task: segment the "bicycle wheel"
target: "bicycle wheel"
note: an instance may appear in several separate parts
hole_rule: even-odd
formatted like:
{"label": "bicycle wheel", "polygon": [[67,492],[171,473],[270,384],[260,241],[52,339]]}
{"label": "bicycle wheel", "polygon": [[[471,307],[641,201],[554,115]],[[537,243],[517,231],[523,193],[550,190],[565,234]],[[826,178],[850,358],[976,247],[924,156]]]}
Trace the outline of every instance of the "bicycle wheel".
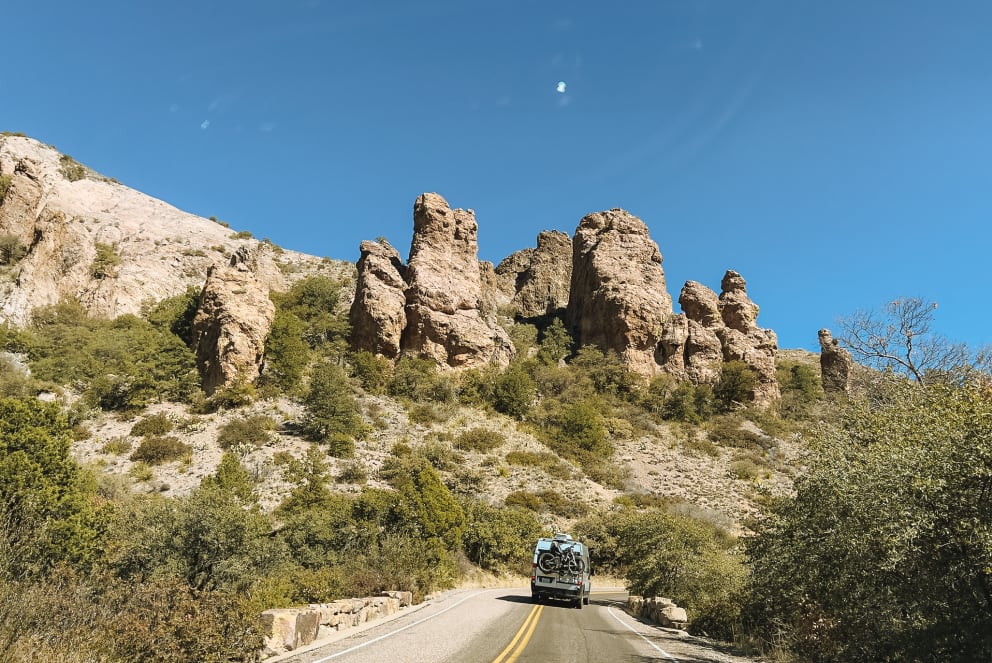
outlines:
{"label": "bicycle wheel", "polygon": [[549,551],[541,553],[538,557],[537,564],[540,570],[546,573],[551,573],[557,570],[559,565],[559,561],[556,555]]}

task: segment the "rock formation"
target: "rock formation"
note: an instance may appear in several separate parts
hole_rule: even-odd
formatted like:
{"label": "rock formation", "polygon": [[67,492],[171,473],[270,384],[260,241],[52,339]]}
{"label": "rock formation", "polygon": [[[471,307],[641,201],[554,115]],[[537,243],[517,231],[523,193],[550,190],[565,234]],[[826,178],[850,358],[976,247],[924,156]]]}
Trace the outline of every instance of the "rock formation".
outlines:
{"label": "rock formation", "polygon": [[[489,364],[506,365],[513,354],[512,342],[496,321],[496,278],[492,265],[478,261],[477,226],[472,210],[451,209],[443,197],[435,193],[424,193],[414,204],[414,232],[408,264],[404,269],[397,253],[371,241],[363,243],[358,287],[350,315],[354,325],[352,341],[357,347],[391,357],[404,353],[431,359],[443,366],[465,368]],[[388,330],[375,327],[379,320],[388,320]],[[401,315],[398,306],[400,292],[404,297],[405,304]],[[396,346],[396,329],[402,329]]]}
{"label": "rock formation", "polygon": [[238,379],[252,382],[258,377],[263,357],[265,340],[271,330],[275,309],[268,292],[256,276],[257,253],[246,247],[232,255],[229,266],[211,266],[201,294],[199,308],[193,322],[193,341],[204,390],[209,393]]}
{"label": "rock formation", "polygon": [[748,298],[745,280],[736,271],[728,270],[722,279],[719,306],[720,315],[726,326],[716,332],[721,341],[724,361],[743,361],[758,376],[753,396],[755,404],[763,406],[780,397],[780,392],[776,375],[775,358],[777,350],[777,336],[772,330],[762,329],[756,325],[759,307]]}
{"label": "rock formation", "polygon": [[672,317],[672,302],[666,288],[661,255],[657,245],[650,238],[647,226],[639,219],[623,210],[613,210],[590,214],[582,219],[573,238],[573,261],[566,320],[578,345],[595,345],[602,349],[615,351],[633,371],[650,377],[659,371],[655,355],[663,336],[662,322]]}
{"label": "rock formation", "polygon": [[820,329],[818,335],[821,351],[820,355],[821,381],[824,392],[829,393],[849,393],[851,386],[851,379],[854,363],[850,352],[840,346],[838,340],[833,338],[829,329]]}
{"label": "rock formation", "polygon": [[518,251],[505,258],[496,268],[500,290],[507,302],[515,307],[519,316],[524,319],[540,318],[562,312],[568,305],[572,270],[572,243],[567,233],[556,231],[542,231],[537,238],[537,246]]}
{"label": "rock formation", "polygon": [[357,265],[358,274],[355,298],[349,313],[353,341],[357,348],[392,358],[399,356],[401,336],[406,324],[404,267],[398,251],[386,242],[363,241],[360,246],[361,255]]}

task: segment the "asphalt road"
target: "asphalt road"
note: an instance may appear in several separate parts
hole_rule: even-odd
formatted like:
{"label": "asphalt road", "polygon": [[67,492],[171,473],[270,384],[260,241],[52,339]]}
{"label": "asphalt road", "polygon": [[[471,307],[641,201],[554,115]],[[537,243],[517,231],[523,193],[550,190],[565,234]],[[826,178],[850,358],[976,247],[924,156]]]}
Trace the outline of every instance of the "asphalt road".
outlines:
{"label": "asphalt road", "polygon": [[577,610],[564,603],[532,604],[528,589],[461,590],[450,592],[409,614],[310,651],[283,659],[283,663],[351,663],[366,662],[403,663],[643,663],[651,661],[690,663],[753,663],[754,659],[733,656],[713,644],[690,637],[679,631],[659,628],[639,621],[622,610],[626,594],[620,591],[598,591],[594,588],[589,605]]}

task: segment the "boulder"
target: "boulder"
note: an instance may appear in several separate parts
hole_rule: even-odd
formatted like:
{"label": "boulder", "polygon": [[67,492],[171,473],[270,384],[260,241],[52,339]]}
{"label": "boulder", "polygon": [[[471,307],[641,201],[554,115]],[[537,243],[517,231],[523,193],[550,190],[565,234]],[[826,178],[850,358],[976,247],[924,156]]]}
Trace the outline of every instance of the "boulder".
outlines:
{"label": "boulder", "polygon": [[264,646],[263,653],[267,656],[277,655],[310,644],[315,640],[319,630],[321,614],[318,610],[289,608],[265,610],[260,617],[260,623]]}
{"label": "boulder", "polygon": [[850,352],[840,346],[838,340],[833,338],[829,329],[820,329],[818,335],[821,351],[820,355],[821,381],[824,392],[829,393],[850,393],[851,379],[854,363]]}
{"label": "boulder", "polygon": [[491,364],[505,366],[513,355],[513,346],[506,332],[495,323],[495,311],[485,310],[487,298],[493,300],[493,294],[484,292],[482,272],[478,258],[477,225],[472,210],[451,209],[443,197],[435,193],[426,193],[417,198],[414,208],[414,232],[406,274],[406,325],[401,340],[401,351],[433,360],[444,367],[469,368]]}
{"label": "boulder", "polygon": [[265,340],[271,330],[275,309],[266,289],[258,280],[252,268],[255,263],[255,252],[246,246],[233,255],[228,266],[211,266],[201,293],[199,307],[193,322],[193,342],[204,389],[207,394],[240,378],[250,382],[257,380],[263,357]]}
{"label": "boulder", "polygon": [[672,300],[667,292],[661,254],[656,243],[650,239],[648,228],[640,219],[623,210],[615,209],[588,215],[581,220],[573,238],[573,263],[566,319],[577,345],[594,345],[605,351],[614,350],[631,370],[649,377],[660,371],[656,353],[664,335],[662,323],[672,317]]}
{"label": "boulder", "polygon": [[406,325],[406,303],[404,274],[405,270],[399,252],[386,242],[363,241],[360,246],[361,256],[357,264],[358,273],[355,297],[349,312],[349,318],[352,329],[351,340],[356,349],[365,350],[391,358],[399,356],[402,333]]}
{"label": "boulder", "polygon": [[561,312],[567,307],[572,273],[572,242],[567,233],[556,231],[542,231],[537,238],[537,246],[516,252],[504,259],[496,268],[496,274],[499,280],[500,291],[516,309],[518,316],[524,319],[540,318]]}

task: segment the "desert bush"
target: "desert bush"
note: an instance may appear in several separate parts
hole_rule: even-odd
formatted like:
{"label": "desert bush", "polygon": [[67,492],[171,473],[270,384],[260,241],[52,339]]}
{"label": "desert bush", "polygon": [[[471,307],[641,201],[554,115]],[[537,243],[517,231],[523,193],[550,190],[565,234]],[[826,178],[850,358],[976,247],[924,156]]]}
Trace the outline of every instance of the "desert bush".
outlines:
{"label": "desert bush", "polygon": [[527,414],[535,397],[536,389],[534,381],[524,369],[517,365],[512,365],[497,377],[493,386],[491,401],[492,406],[497,411],[519,419]]}
{"label": "desert bush", "polygon": [[180,459],[192,451],[192,447],[173,436],[160,436],[152,435],[144,438],[137,448],[132,453],[130,457],[131,461],[140,461],[152,465],[156,465]]}
{"label": "desert bush", "polygon": [[338,482],[353,484],[363,484],[367,482],[369,477],[368,471],[361,463],[355,462],[350,462],[343,466],[337,477]]}
{"label": "desert bush", "polygon": [[225,451],[214,473],[203,478],[201,485],[207,488],[215,487],[230,493],[243,503],[247,504],[255,502],[253,493],[255,482],[248,471],[242,464],[237,455]]}
{"label": "desert bush", "polygon": [[310,348],[304,339],[306,324],[292,312],[277,308],[265,347],[265,379],[274,381],[281,389],[292,393],[298,389],[310,360]]}
{"label": "desert bush", "polygon": [[5,175],[0,175],[0,203],[2,203],[10,188],[12,181],[12,175],[8,174],[3,174]]}
{"label": "desert bush", "polygon": [[277,422],[269,415],[256,414],[245,417],[233,419],[221,426],[218,432],[217,442],[221,448],[226,450],[243,445],[256,448],[260,447],[271,440],[271,434],[277,427]]}
{"label": "desert bush", "polygon": [[613,351],[604,352],[593,346],[583,346],[571,362],[572,367],[587,374],[591,380],[597,393],[616,396],[620,395],[627,396],[638,390],[641,380],[639,375],[628,370],[626,366],[617,354]]}
{"label": "desert bush", "polygon": [[191,285],[184,293],[160,301],[155,304],[143,308],[142,315],[151,323],[160,329],[167,330],[181,339],[188,347],[192,347],[193,341],[193,321],[199,306],[200,288]]}
{"label": "desert bush", "polygon": [[198,387],[199,381],[192,352],[177,336],[133,315],[123,315],[113,321],[89,317],[77,302],[65,302],[58,305],[36,309],[33,315],[31,329],[25,340],[32,373],[36,378],[62,384],[71,384],[84,393],[84,400],[88,406],[99,406],[104,409],[133,410],[159,400],[185,400]]}
{"label": "desert bush", "polygon": [[745,481],[755,481],[768,478],[772,475],[766,461],[759,455],[753,453],[737,454],[731,461],[729,465],[729,474],[734,478]]}
{"label": "desert bush", "polygon": [[664,419],[696,424],[703,422],[711,416],[713,411],[712,399],[712,388],[707,384],[695,385],[684,381],[670,391],[661,408],[661,414]]}
{"label": "desert bush", "polygon": [[86,174],[86,170],[84,166],[79,163],[71,156],[64,154],[60,156],[60,163],[63,176],[67,178],[71,183],[85,178]]}
{"label": "desert bush", "polygon": [[487,452],[491,451],[505,444],[507,439],[501,432],[483,428],[473,428],[460,433],[455,439],[454,444],[455,448],[468,451]]}
{"label": "desert bush", "polygon": [[350,364],[353,375],[367,392],[374,394],[386,394],[390,382],[392,371],[392,363],[384,357],[375,355],[367,351],[354,352],[350,357]]}
{"label": "desert bush", "polygon": [[70,456],[70,434],[67,422],[56,404],[29,399],[0,398],[0,554],[0,579],[13,577],[26,578],[37,577],[61,561],[84,565],[92,559],[97,536],[94,513],[90,496],[95,489]]}
{"label": "desert bush", "polygon": [[328,445],[333,454],[339,457],[348,457],[354,452],[354,438],[362,435],[364,431],[357,403],[352,393],[347,377],[341,367],[326,362],[313,370],[307,395],[304,400],[305,412],[302,429],[304,434],[308,439]]}
{"label": "desert bush", "polygon": [[350,328],[345,311],[338,310],[344,283],[325,275],[312,275],[304,278],[294,283],[287,293],[274,293],[270,296],[276,304],[277,310],[291,314],[303,323],[302,337],[310,348],[320,355],[336,361],[344,357]]}
{"label": "desert bush", "polygon": [[125,436],[119,436],[107,441],[101,448],[101,452],[112,455],[122,455],[129,454],[133,446],[132,441]]}
{"label": "desert bush", "polygon": [[133,464],[129,471],[129,475],[136,481],[141,482],[148,482],[154,478],[154,471],[151,466],[151,465],[143,461],[140,461]]}
{"label": "desert bush", "polygon": [[[5,265],[12,265],[18,262],[27,254],[28,248],[17,235],[9,234],[0,234],[0,264]],[[4,196],[0,195],[0,203]]]}
{"label": "desert bush", "polygon": [[754,398],[754,390],[758,383],[757,375],[744,361],[730,361],[722,364],[720,379],[713,388],[713,401],[718,411],[729,412],[753,402]]}
{"label": "desert bush", "polygon": [[423,403],[421,404],[412,404],[409,408],[407,414],[411,423],[427,426],[446,422],[449,418],[450,412],[443,407],[430,403]]}
{"label": "desert bush", "polygon": [[512,451],[506,454],[505,459],[508,464],[527,467],[536,467],[541,469],[551,477],[556,478],[568,478],[572,475],[569,466],[565,463],[555,454],[548,452]]}
{"label": "desert bush", "polygon": [[134,424],[131,429],[130,435],[137,437],[146,436],[158,436],[163,435],[172,431],[174,427],[173,422],[164,414],[159,414],[147,415]]}
{"label": "desert bush", "polygon": [[712,418],[705,427],[709,441],[721,446],[735,448],[765,450],[775,447],[776,443],[774,439],[742,427],[742,420],[736,416],[724,415]]}
{"label": "desert bush", "polygon": [[588,506],[579,500],[569,499],[563,496],[558,490],[544,490],[535,492],[524,490],[510,492],[504,500],[505,506],[518,508],[541,513],[551,513],[566,518],[574,518],[584,516],[588,511]]}
{"label": "desert bush", "polygon": [[116,267],[121,263],[121,259],[114,245],[99,242],[95,242],[95,256],[90,268],[90,275],[96,279],[104,279],[116,276]]}
{"label": "desert bush", "polygon": [[466,515],[466,525],[462,535],[461,545],[468,559],[482,568],[495,572],[508,571],[524,575],[529,572],[534,541],[546,533],[539,520],[531,510],[516,508],[500,508],[478,501],[472,500],[462,504]]}
{"label": "desert bush", "polygon": [[388,387],[388,393],[394,397],[407,398],[416,402],[432,401],[439,402],[448,402],[454,400],[455,392],[451,381],[438,374],[437,368],[433,361],[426,359],[406,356],[400,359],[396,364],[393,371],[393,375]]}
{"label": "desert bush", "polygon": [[991,595],[989,561],[992,557],[992,480],[992,403],[987,384],[952,386],[929,383],[925,388],[898,377],[878,381],[869,397],[845,404],[839,424],[819,427],[809,434],[808,470],[796,481],[794,496],[776,501],[769,516],[746,543],[752,571],[748,617],[766,642],[783,641],[804,661],[975,661],[992,659],[992,616],[986,596]]}
{"label": "desert bush", "polygon": [[258,393],[254,384],[242,377],[238,377],[230,383],[220,387],[203,402],[201,407],[196,410],[202,413],[212,413],[221,410],[232,410],[241,408],[251,404],[258,398]]}
{"label": "desert bush", "polygon": [[631,593],[647,596],[668,596],[687,610],[690,630],[728,639],[740,631],[741,618],[740,606],[744,591],[745,569],[742,558],[735,550],[735,539],[726,532],[708,523],[660,511],[650,510],[625,521],[619,533],[624,545],[621,554],[625,567],[625,577]]}

